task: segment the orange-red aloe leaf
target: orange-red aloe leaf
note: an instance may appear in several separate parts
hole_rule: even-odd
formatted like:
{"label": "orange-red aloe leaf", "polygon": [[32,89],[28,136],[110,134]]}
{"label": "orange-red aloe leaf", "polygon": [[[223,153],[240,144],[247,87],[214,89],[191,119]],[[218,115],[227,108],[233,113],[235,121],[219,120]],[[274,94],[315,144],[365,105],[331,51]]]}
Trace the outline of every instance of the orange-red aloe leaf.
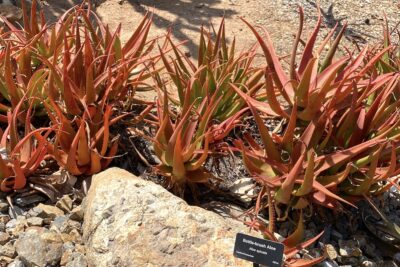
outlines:
{"label": "orange-red aloe leaf", "polygon": [[325,59],[320,68],[320,71],[322,71],[332,64],[332,60],[337,49],[341,39],[347,27],[347,23],[345,23],[340,31],[337,36],[330,48],[327,54]]}
{"label": "orange-red aloe leaf", "polygon": [[306,67],[309,63],[309,62],[313,57],[313,50],[315,43],[322,21],[320,11],[318,10],[319,11],[317,23],[315,27],[313,32],[308,40],[303,52],[299,66],[298,71],[299,76],[302,76],[304,71],[305,71]]}
{"label": "orange-red aloe leaf", "polygon": [[0,179],[7,178],[5,177],[10,177],[12,175],[12,171],[10,167],[6,165],[8,164],[7,163],[0,155]]}
{"label": "orange-red aloe leaf", "polygon": [[295,182],[297,178],[303,167],[303,163],[305,155],[303,153],[298,159],[280,187],[276,193],[276,197],[275,195],[277,201],[284,204],[288,204],[290,201]]}
{"label": "orange-red aloe leaf", "polygon": [[187,172],[186,176],[188,180],[189,181],[193,183],[206,183],[212,176],[210,173],[205,170],[201,168],[202,169],[198,169],[191,171]]}
{"label": "orange-red aloe leaf", "polygon": [[303,212],[300,212],[299,220],[297,224],[297,226],[294,232],[282,242],[286,247],[294,247],[298,245],[303,239],[304,237],[304,227],[303,216]]}
{"label": "orange-red aloe leaf", "polygon": [[15,175],[13,189],[16,190],[24,188],[26,184],[26,178],[24,172],[21,167],[20,164],[19,160],[15,159],[12,160],[13,164],[13,170]]}
{"label": "orange-red aloe leaf", "polygon": [[105,169],[111,162],[116,155],[118,151],[118,139],[114,141],[113,141],[111,146],[108,152],[107,157],[102,159],[101,163],[102,169]]}
{"label": "orange-red aloe leaf", "polygon": [[319,176],[317,177],[317,181],[327,188],[330,188],[338,185],[346,179],[350,173],[351,169],[352,169],[352,165],[349,163],[344,170],[340,172],[333,175],[321,176]]}
{"label": "orange-red aloe leaf", "polygon": [[295,95],[299,106],[304,107],[308,106],[308,102],[311,80],[312,82],[315,78],[317,74],[318,63],[317,58],[311,58],[308,63],[299,83],[295,92]]}
{"label": "orange-red aloe leaf", "polygon": [[300,244],[295,247],[286,247],[285,246],[284,253],[287,258],[291,258],[295,256],[299,251],[305,248],[306,248],[315,242],[322,236],[324,232],[321,232],[321,233],[314,237]]}
{"label": "orange-red aloe leaf", "polygon": [[299,6],[298,8],[299,16],[299,24],[298,31],[296,35],[295,41],[293,45],[291,56],[290,65],[290,79],[293,80],[297,80],[296,65],[296,58],[298,45],[301,39],[302,29],[303,31],[304,13],[303,8]]}
{"label": "orange-red aloe leaf", "polygon": [[267,61],[268,65],[272,72],[274,77],[274,80],[283,95],[288,102],[292,103],[293,98],[294,94],[293,88],[291,83],[283,70],[278,57],[276,54],[269,35],[267,31],[264,31],[265,35],[265,41],[252,25],[245,20],[246,19],[241,18],[244,23],[249,27],[255,36],[259,43],[263,51]]}
{"label": "orange-red aloe leaf", "polygon": [[193,171],[200,168],[208,157],[209,148],[210,134],[211,133],[207,133],[205,139],[204,144],[204,148],[202,152],[201,151],[201,156],[196,160],[192,162],[187,163],[185,166],[185,168],[189,171]]}
{"label": "orange-red aloe leaf", "polygon": [[330,168],[346,161],[356,156],[370,148],[385,141],[386,140],[380,139],[374,139],[370,140],[360,144],[344,150],[337,151],[327,155],[323,155],[316,158],[316,162],[318,162],[316,166],[316,171],[317,169],[320,173],[321,172]]}
{"label": "orange-red aloe leaf", "polygon": [[85,124],[83,120],[73,140],[69,151],[67,154],[66,168],[71,174],[78,175],[84,173],[84,167],[80,168],[77,165],[77,159],[78,145],[81,135],[85,130]]}
{"label": "orange-red aloe leaf", "polygon": [[101,171],[102,169],[101,159],[102,159],[100,155],[96,149],[90,151],[90,169],[85,173],[88,175],[96,174],[97,173]]}
{"label": "orange-red aloe leaf", "polygon": [[314,180],[313,184],[313,188],[317,191],[318,191],[330,197],[347,204],[351,206],[356,208],[356,206],[342,198],[338,196],[330,191],[324,186],[318,182]]}
{"label": "orange-red aloe leaf", "polygon": [[173,176],[176,180],[175,182],[179,183],[183,180],[185,179],[186,174],[186,170],[185,165],[183,161],[182,152],[181,135],[181,131],[179,128],[179,132],[177,135],[176,141],[174,147],[172,162],[172,172]]}
{"label": "orange-red aloe leaf", "polygon": [[294,106],[293,104],[291,115],[287,126],[283,137],[282,139],[282,143],[287,150],[291,152],[294,140],[294,134],[296,126],[297,118],[297,102],[294,102]]}
{"label": "orange-red aloe leaf", "polygon": [[11,102],[14,107],[17,106],[19,101],[21,97],[18,93],[18,90],[16,85],[13,79],[12,67],[11,62],[11,49],[9,45],[6,48],[6,52],[4,62],[4,75],[5,81],[11,100]]}
{"label": "orange-red aloe leaf", "polygon": [[261,102],[256,100],[250,96],[246,94],[241,90],[233,84],[230,84],[232,88],[236,91],[237,94],[241,97],[248,103],[249,103],[259,111],[260,111],[268,115],[274,116],[278,116],[281,114],[277,114],[271,107],[268,103]]}
{"label": "orange-red aloe leaf", "polygon": [[316,154],[314,150],[312,149],[308,151],[307,156],[308,165],[305,171],[304,180],[300,187],[294,194],[294,195],[299,196],[303,196],[309,194],[313,189],[312,185],[315,178],[314,168],[315,166],[315,158]]}
{"label": "orange-red aloe leaf", "polygon": [[264,149],[266,154],[272,159],[278,162],[281,162],[281,157],[279,152],[275,146],[271,137],[268,129],[265,125],[263,121],[255,109],[250,103],[249,106],[251,110],[259,130],[261,139],[264,145]]}
{"label": "orange-red aloe leaf", "polygon": [[286,118],[289,118],[289,115],[282,109],[281,105],[278,101],[275,94],[275,90],[273,82],[271,76],[272,74],[266,71],[265,75],[265,79],[266,95],[267,100],[270,107],[275,113]]}

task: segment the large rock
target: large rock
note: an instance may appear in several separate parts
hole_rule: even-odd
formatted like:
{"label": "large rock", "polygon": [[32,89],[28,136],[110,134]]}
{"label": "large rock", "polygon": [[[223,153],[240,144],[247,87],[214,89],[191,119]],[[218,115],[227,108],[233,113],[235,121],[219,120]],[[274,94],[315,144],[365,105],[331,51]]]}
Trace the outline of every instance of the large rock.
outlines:
{"label": "large rock", "polygon": [[233,257],[233,250],[236,233],[249,231],[242,223],[232,219],[226,219],[214,213],[195,206],[190,206],[181,199],[173,195],[160,186],[148,181],[143,180],[123,170],[116,168],[111,168],[93,177],[93,181],[86,200],[83,233],[86,246],[88,266],[200,266],[252,266],[252,264]]}

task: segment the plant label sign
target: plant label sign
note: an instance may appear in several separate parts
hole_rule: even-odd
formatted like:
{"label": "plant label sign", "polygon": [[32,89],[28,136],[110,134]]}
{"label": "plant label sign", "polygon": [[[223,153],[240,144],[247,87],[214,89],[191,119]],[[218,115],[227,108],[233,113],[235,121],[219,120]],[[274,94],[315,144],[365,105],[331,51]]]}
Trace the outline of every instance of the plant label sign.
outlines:
{"label": "plant label sign", "polygon": [[240,233],[239,232],[236,236],[234,251],[234,256],[254,263],[259,264],[270,267],[278,267],[282,266],[283,255],[284,249],[284,245],[280,243],[258,238]]}

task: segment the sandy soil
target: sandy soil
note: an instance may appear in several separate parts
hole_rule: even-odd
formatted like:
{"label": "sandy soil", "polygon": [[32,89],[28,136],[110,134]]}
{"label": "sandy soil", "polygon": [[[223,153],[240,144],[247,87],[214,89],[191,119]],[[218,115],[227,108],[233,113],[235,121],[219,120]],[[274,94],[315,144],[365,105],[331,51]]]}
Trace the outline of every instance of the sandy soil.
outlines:
{"label": "sandy soil", "polygon": [[[271,35],[277,49],[281,55],[289,52],[298,26],[297,4],[303,6],[306,18],[304,40],[317,20],[317,8],[316,1],[306,0],[94,0],[93,2],[100,17],[114,29],[121,22],[123,31],[122,39],[126,40],[147,11],[154,11],[154,24],[150,36],[154,37],[163,35],[170,26],[175,38],[180,41],[187,40],[185,48],[192,56],[196,58],[200,27],[204,25],[208,28],[210,24],[218,25],[222,17],[226,18],[227,35],[231,37],[236,36],[239,50],[256,40],[250,31],[239,18],[244,18],[256,26],[265,26]],[[391,25],[395,25],[400,19],[400,7],[398,1],[388,0],[333,0],[327,1],[321,0],[321,12],[323,17],[325,33],[337,23],[342,26],[347,20],[348,26],[345,36],[349,45],[355,40],[359,43],[374,43],[380,38],[382,30],[383,20],[385,13]],[[63,11],[80,2],[79,0],[49,0],[41,2],[45,5],[47,16],[54,18],[60,15]]]}

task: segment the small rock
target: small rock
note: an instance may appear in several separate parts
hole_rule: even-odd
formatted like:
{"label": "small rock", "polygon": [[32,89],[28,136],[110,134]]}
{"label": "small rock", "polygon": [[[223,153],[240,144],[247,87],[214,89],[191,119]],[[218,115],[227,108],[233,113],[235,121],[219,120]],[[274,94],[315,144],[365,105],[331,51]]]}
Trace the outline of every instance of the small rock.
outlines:
{"label": "small rock", "polygon": [[8,267],[25,267],[24,263],[19,259],[17,257],[15,260],[8,265]]}
{"label": "small rock", "polygon": [[335,260],[338,256],[338,254],[334,246],[330,244],[326,244],[328,245],[325,245],[324,250],[324,256],[332,260]]}
{"label": "small rock", "polygon": [[74,242],[65,242],[63,245],[62,249],[63,253],[61,258],[60,265],[65,265],[69,262],[73,260],[73,252],[75,251],[75,247],[73,243]]}
{"label": "small rock", "polygon": [[72,221],[73,220],[80,222],[82,221],[84,216],[84,212],[81,206],[78,206],[74,208],[70,213],[69,217]]}
{"label": "small rock", "polygon": [[64,251],[61,258],[60,263],[61,266],[63,266],[72,261],[73,259],[73,250],[66,250],[68,251]]}
{"label": "small rock", "polygon": [[0,256],[0,266],[9,266],[9,265],[13,260],[13,258],[8,257],[4,256]]}
{"label": "small rock", "polygon": [[81,254],[76,252],[74,253],[73,254],[73,260],[65,265],[67,266],[65,267],[87,267],[87,263],[86,258]]}
{"label": "small rock", "polygon": [[363,267],[378,267],[378,265],[374,262],[367,260],[365,261],[363,261],[360,266]]}
{"label": "small rock", "polygon": [[27,219],[27,222],[28,226],[39,226],[39,227],[43,225],[43,219],[38,217],[31,217]]}
{"label": "small rock", "polygon": [[39,211],[39,212],[37,215],[38,217],[45,218],[55,219],[57,216],[61,216],[64,215],[64,212],[55,206],[47,205],[41,203],[36,207]]}
{"label": "small rock", "polygon": [[199,3],[194,6],[197,8],[202,8],[206,5],[203,3]]}
{"label": "small rock", "polygon": [[19,256],[24,263],[27,267],[40,266],[54,265],[58,264],[61,259],[62,255],[62,250],[63,244],[60,235],[56,232],[44,229],[42,233],[34,232],[29,232],[23,233],[15,243],[16,250]]}
{"label": "small rock", "polygon": [[252,201],[256,196],[255,190],[254,187],[255,187],[254,180],[251,178],[242,178],[237,180],[233,183],[233,184],[229,189],[230,193],[235,197],[236,197],[242,202],[247,205],[250,205]]}
{"label": "small rock", "polygon": [[398,265],[400,265],[400,252],[398,253],[396,253],[393,257],[393,261]]}
{"label": "small rock", "polygon": [[15,228],[17,223],[17,220],[15,219],[11,219],[13,220],[8,221],[5,226],[6,226],[6,230],[7,229]]}
{"label": "small rock", "polygon": [[16,251],[14,245],[10,242],[8,242],[8,243],[1,247],[0,250],[0,255],[3,256],[7,257],[12,258],[16,257]]}
{"label": "small rock", "polygon": [[50,229],[61,233],[67,233],[69,232],[68,225],[68,218],[65,216],[57,216],[51,224],[50,227]]}
{"label": "small rock", "polygon": [[0,215],[0,222],[5,224],[10,221],[10,216],[8,215],[2,215],[4,214]]}
{"label": "small rock", "polygon": [[65,212],[67,212],[71,211],[73,203],[72,199],[67,195],[65,195],[56,203],[56,207],[57,207]]}
{"label": "small rock", "polygon": [[72,238],[73,236],[74,243],[82,243],[82,238],[81,234],[80,234],[78,229],[73,229],[69,234]]}
{"label": "small rock", "polygon": [[11,238],[9,234],[4,232],[1,232],[0,235],[0,245],[5,245],[10,239]]}
{"label": "small rock", "polygon": [[8,211],[9,205],[6,201],[2,200],[0,200],[0,212],[3,213],[7,213]]}
{"label": "small rock", "polygon": [[314,266],[317,267],[339,267],[339,265],[334,261],[328,260],[326,260]]}
{"label": "small rock", "polygon": [[19,237],[19,234],[23,233],[25,229],[27,226],[27,222],[25,217],[24,216],[20,216],[16,219],[13,219],[9,221],[6,225],[6,232],[13,236]]}
{"label": "small rock", "polygon": [[84,245],[79,244],[75,244],[75,251],[81,253],[81,254],[85,254],[86,253],[86,249]]}
{"label": "small rock", "polygon": [[352,240],[345,241],[343,240],[339,240],[339,254],[344,257],[360,257],[362,254],[362,252],[358,246],[358,244],[356,241]]}

